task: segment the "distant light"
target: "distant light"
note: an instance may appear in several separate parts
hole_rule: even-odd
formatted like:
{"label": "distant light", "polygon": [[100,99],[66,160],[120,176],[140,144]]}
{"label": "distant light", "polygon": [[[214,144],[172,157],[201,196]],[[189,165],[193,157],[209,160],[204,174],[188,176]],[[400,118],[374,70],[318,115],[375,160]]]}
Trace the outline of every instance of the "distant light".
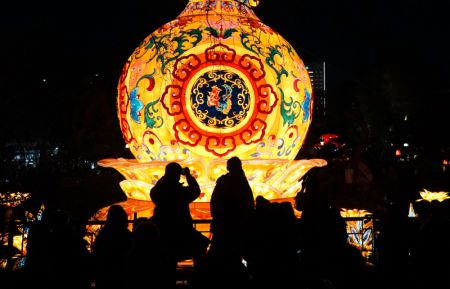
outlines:
{"label": "distant light", "polygon": [[99,77],[100,75],[101,74],[97,73],[96,72],[95,77]]}
{"label": "distant light", "polygon": [[408,216],[409,218],[413,218],[417,217],[417,216],[414,210],[412,202],[411,204],[410,202]]}
{"label": "distant light", "polygon": [[94,170],[95,168],[95,163],[92,163],[91,165],[91,169]]}
{"label": "distant light", "polygon": [[128,143],[125,145],[126,150],[127,149],[130,147]]}
{"label": "distant light", "polygon": [[408,143],[404,143],[403,146],[405,147],[409,147],[409,144]]}
{"label": "distant light", "polygon": [[409,120],[408,119],[408,115],[405,115],[404,120],[405,121]]}
{"label": "distant light", "polygon": [[449,193],[447,192],[440,191],[438,192],[433,192],[426,190],[428,189],[423,189],[423,191],[419,192],[421,199],[416,200],[416,202],[425,201],[431,202],[435,200],[439,202],[442,202],[448,199],[450,199]]}
{"label": "distant light", "polygon": [[322,147],[324,145],[324,141],[321,141],[320,144]]}
{"label": "distant light", "polygon": [[395,152],[395,156],[401,156],[401,150],[399,149],[398,148]]}
{"label": "distant light", "polygon": [[46,77],[45,79],[44,77],[42,80],[43,83],[46,83],[47,81]]}
{"label": "distant light", "polygon": [[448,165],[449,164],[449,160],[445,159],[443,161],[443,165]]}

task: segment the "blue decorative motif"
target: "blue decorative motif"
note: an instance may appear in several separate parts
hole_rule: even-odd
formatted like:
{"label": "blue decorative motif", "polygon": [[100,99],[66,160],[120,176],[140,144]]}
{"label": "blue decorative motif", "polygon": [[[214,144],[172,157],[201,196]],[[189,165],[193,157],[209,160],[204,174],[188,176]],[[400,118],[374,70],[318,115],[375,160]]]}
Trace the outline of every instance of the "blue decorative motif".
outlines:
{"label": "blue decorative motif", "polygon": [[130,96],[130,115],[133,121],[134,121],[139,124],[141,123],[139,118],[140,114],[140,111],[144,108],[144,104],[138,97],[138,87],[136,87],[131,91]]}
{"label": "blue decorative motif", "polygon": [[304,114],[303,115],[302,123],[306,122],[309,118],[310,114],[310,109],[311,95],[309,91],[305,88],[305,98],[303,101],[301,105],[301,108]]}

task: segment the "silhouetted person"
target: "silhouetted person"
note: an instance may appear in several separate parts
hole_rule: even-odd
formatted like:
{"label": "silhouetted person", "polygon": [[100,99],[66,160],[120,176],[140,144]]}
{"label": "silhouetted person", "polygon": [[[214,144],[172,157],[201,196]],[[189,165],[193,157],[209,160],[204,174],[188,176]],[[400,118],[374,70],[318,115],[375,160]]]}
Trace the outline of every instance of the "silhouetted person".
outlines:
{"label": "silhouetted person", "polygon": [[408,208],[410,202],[413,202],[417,197],[413,195],[420,189],[417,185],[417,178],[414,173],[414,169],[412,165],[408,162],[400,162],[396,160],[390,160],[385,169],[384,170],[385,174],[383,179],[385,187],[385,197],[388,203],[395,203],[407,208]]}
{"label": "silhouetted person", "polygon": [[327,181],[323,179],[328,177],[325,175],[321,175],[318,168],[313,168],[305,174],[302,179],[303,180],[302,187],[301,191],[297,194],[296,199],[296,209],[302,212],[302,220],[309,219],[312,221],[316,220],[320,223],[320,219],[329,208],[330,207],[330,203],[327,189],[321,184]]}
{"label": "silhouetted person", "polygon": [[413,237],[413,225],[411,221],[408,217],[408,210],[401,205],[396,203],[391,203],[388,208],[386,217],[383,221],[377,240],[378,263],[378,267],[383,288],[398,288],[405,286],[410,287],[409,281],[410,259],[411,249]]}
{"label": "silhouetted person", "polygon": [[51,236],[52,220],[50,209],[47,208],[43,211],[41,220],[35,222],[31,224],[27,240],[27,256],[24,268],[27,275],[28,282],[25,279],[26,284],[32,284],[31,280],[38,283],[48,283],[50,279],[51,263],[49,258],[51,250],[50,244]]}
{"label": "silhouetted person", "polygon": [[301,260],[301,277],[307,288],[369,288],[373,285],[367,281],[370,277],[370,272],[362,255],[359,249],[348,243],[345,220],[340,215],[338,210],[334,208],[329,208],[324,214],[321,219],[321,223],[310,224],[311,220],[304,220],[303,225],[305,241],[302,248],[300,256]]}
{"label": "silhouetted person", "polygon": [[296,280],[294,278],[299,268],[299,263],[297,252],[299,249],[300,226],[291,203],[286,201],[279,203],[271,203],[275,205],[273,210],[274,228],[274,246],[273,263],[278,265],[273,265],[275,274],[278,278],[277,282],[273,283],[275,287],[277,283],[282,284],[284,288],[292,288]]}
{"label": "silhouetted person", "polygon": [[299,266],[297,252],[299,248],[299,224],[292,206],[290,202],[273,203],[261,196],[256,196],[255,215],[251,237],[252,244],[249,256],[248,267],[250,271],[254,288],[297,288],[295,279]]}
{"label": "silhouetted person", "polygon": [[[68,261],[68,265],[63,271],[71,270],[70,277],[72,278],[65,278],[65,282],[70,284],[65,285],[69,288],[89,288],[93,280],[93,270],[94,266],[92,254],[88,251],[88,242],[84,238],[86,234],[86,219],[71,218],[69,224],[71,228],[71,232],[67,248],[67,256],[61,258],[66,258]],[[58,283],[58,288],[60,288]]]}
{"label": "silhouetted person", "polygon": [[[193,220],[190,211],[189,204],[199,197],[200,193],[200,188],[196,180],[191,174],[187,167],[183,169],[180,164],[173,162],[167,165],[165,169],[165,174],[155,185],[150,192],[150,196],[155,205],[154,214],[151,219],[159,228],[162,240],[167,247],[168,253],[172,256],[173,270],[173,275],[175,273],[177,262],[188,259],[193,259],[195,267],[206,254],[207,247],[209,243],[209,239],[196,230],[193,225]],[[185,177],[188,185],[184,186],[179,180],[182,173]]]}
{"label": "silhouetted person", "polygon": [[87,288],[89,284],[88,272],[89,264],[89,254],[85,243],[78,229],[78,224],[73,223],[70,216],[67,212],[60,210],[47,209],[44,213],[41,221],[33,225],[30,231],[29,242],[27,246],[28,254],[25,268],[27,275],[26,280],[22,280],[26,287],[37,284],[41,284],[47,288]]}
{"label": "silhouetted person", "polygon": [[149,218],[145,217],[138,217],[138,218],[133,220],[133,224],[132,233],[133,233],[140,223],[144,222],[149,221]]}
{"label": "silhouetted person", "polygon": [[173,286],[170,276],[171,265],[169,262],[168,255],[163,243],[158,227],[150,220],[141,219],[132,232],[132,244],[131,249],[127,257],[127,288],[133,289],[138,288],[164,289]]}
{"label": "silhouetted person", "polygon": [[210,204],[212,220],[211,224],[212,240],[209,255],[210,265],[215,268],[215,272],[223,274],[221,280],[224,280],[224,285],[237,286],[231,283],[237,278],[245,279],[246,271],[242,264],[242,259],[245,259],[248,252],[247,248],[249,239],[248,235],[254,212],[254,200],[253,193],[243,170],[241,160],[237,157],[232,157],[227,162],[227,167],[228,173],[219,177],[213,191]]}
{"label": "silhouetted person", "polygon": [[128,276],[124,273],[127,265],[125,257],[131,247],[131,243],[132,239],[131,232],[128,228],[128,217],[125,211],[121,205],[116,204],[111,206],[108,210],[106,222],[98,234],[93,245],[93,250],[95,266],[95,278],[96,288],[124,288]]}
{"label": "silhouetted person", "polygon": [[415,239],[415,244],[413,252],[414,284],[415,288],[426,289],[450,288],[450,249],[447,242],[450,238],[450,221],[445,213],[443,204],[436,200],[426,204],[430,207],[428,216],[422,216],[427,219],[422,220],[418,233]]}

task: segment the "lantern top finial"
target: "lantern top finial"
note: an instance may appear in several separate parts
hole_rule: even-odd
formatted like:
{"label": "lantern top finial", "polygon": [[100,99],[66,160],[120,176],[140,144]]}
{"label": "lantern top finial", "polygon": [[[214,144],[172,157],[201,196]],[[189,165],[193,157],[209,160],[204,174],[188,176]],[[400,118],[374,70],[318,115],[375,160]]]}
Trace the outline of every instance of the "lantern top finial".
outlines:
{"label": "lantern top finial", "polygon": [[190,0],[185,8],[181,13],[178,18],[187,16],[189,17],[201,15],[208,15],[209,18],[212,15],[222,15],[242,17],[248,17],[257,19],[257,17],[252,9],[252,8],[257,6],[259,4],[259,0]]}
{"label": "lantern top finial", "polygon": [[237,0],[237,1],[242,3],[250,7],[255,7],[259,5],[259,0]]}

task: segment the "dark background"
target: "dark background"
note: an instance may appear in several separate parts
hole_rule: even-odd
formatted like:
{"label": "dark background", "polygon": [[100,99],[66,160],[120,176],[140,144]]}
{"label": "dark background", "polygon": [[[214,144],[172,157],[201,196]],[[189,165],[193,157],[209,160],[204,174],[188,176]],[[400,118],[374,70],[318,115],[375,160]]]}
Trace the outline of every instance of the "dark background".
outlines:
{"label": "dark background", "polygon": [[[102,158],[133,157],[124,146],[116,114],[116,88],[121,70],[128,57],[144,38],[160,26],[176,17],[187,4],[187,0],[147,1],[83,1],[10,1],[1,4],[0,20],[2,67],[0,71],[0,141],[3,156],[2,181],[6,187],[22,186],[24,190],[57,193],[62,188],[74,196],[75,206],[82,206],[89,197],[100,203],[123,199],[118,183],[123,178],[111,169],[105,170],[97,167],[86,175],[86,167],[79,162],[86,162],[88,169]],[[406,142],[410,144],[408,161],[413,164],[426,184],[441,168],[443,159],[449,159],[448,106],[447,101],[450,95],[450,74],[448,2],[433,0],[373,0],[287,1],[261,0],[260,5],[254,9],[259,18],[290,42],[305,62],[326,62],[327,117],[322,119],[314,118],[306,144],[317,143],[318,136],[324,133],[337,133],[356,151],[361,151],[369,157],[368,164],[376,171],[382,167],[376,164]],[[11,153],[31,147],[40,150],[41,154],[39,165],[22,173],[10,173],[17,170],[9,160]],[[60,149],[58,162],[44,156],[57,145]],[[437,189],[443,184],[434,180]],[[301,157],[309,157],[306,149]]]}

